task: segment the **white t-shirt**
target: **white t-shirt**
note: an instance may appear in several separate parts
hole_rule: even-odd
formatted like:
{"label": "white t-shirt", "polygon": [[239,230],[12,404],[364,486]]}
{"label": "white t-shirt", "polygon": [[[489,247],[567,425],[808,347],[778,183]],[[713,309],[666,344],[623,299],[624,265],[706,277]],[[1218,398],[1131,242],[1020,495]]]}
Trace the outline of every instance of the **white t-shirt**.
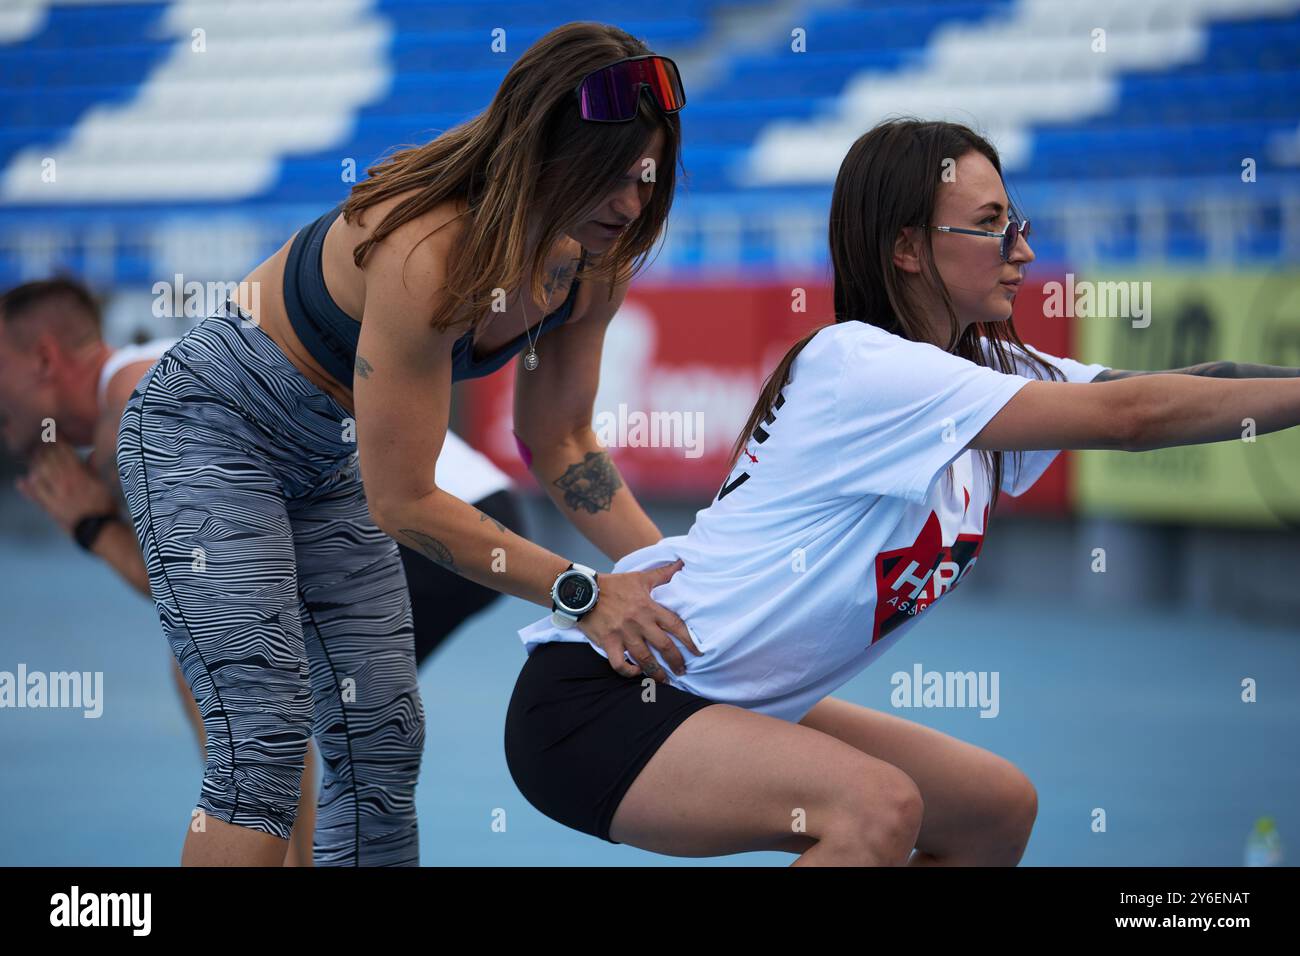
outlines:
{"label": "white t-shirt", "polygon": [[[178,339],[174,338],[157,338],[141,344],[129,345],[113,350],[101,368],[96,385],[97,407],[102,412],[106,405],[108,388],[111,380],[121,369],[130,364],[145,360],[154,362]],[[84,459],[88,459],[95,449],[93,445],[77,446],[78,453]]]}
{"label": "white t-shirt", "polygon": [[[711,504],[698,512],[690,530],[624,556],[613,573],[647,570],[683,558],[685,566],[651,595],[685,620],[703,656],[683,651],[687,673],[668,676],[674,685],[715,701],[730,703],[793,722],[877,657],[974,566],[987,527],[988,480],[977,450],[958,453],[1031,378],[1006,374],[856,320],[826,327],[812,338],[793,363],[791,379]],[[555,628],[547,616],[518,631],[528,653],[547,641],[588,641],[580,630]],[[1041,475],[1057,451],[1025,452],[1020,476],[1005,476],[1003,489],[1019,495]],[[1067,381],[1087,382],[1105,368],[1034,352],[1060,367]],[[951,484],[943,476],[949,461],[954,465]],[[1010,472],[1012,453],[1004,453],[1004,472]],[[1019,354],[1016,365],[1031,372]]]}
{"label": "white t-shirt", "polygon": [[106,402],[107,390],[111,380],[124,366],[137,362],[147,360],[154,362],[172,345],[178,340],[174,338],[158,338],[139,344],[130,345],[114,350],[102,366],[97,386],[97,392],[99,407],[103,408]]}
{"label": "white t-shirt", "polygon": [[435,466],[435,480],[439,488],[468,503],[475,503],[496,492],[512,487],[511,479],[486,456],[472,447],[449,428],[445,434],[444,442]]}

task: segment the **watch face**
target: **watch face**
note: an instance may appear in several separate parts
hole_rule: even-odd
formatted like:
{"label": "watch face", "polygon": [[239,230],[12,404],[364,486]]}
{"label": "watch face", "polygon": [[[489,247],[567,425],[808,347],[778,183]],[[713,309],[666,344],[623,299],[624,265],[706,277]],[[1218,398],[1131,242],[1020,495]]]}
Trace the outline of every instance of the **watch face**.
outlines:
{"label": "watch face", "polygon": [[567,609],[575,610],[583,608],[591,599],[593,591],[589,580],[579,575],[570,575],[562,580],[557,590],[558,603]]}

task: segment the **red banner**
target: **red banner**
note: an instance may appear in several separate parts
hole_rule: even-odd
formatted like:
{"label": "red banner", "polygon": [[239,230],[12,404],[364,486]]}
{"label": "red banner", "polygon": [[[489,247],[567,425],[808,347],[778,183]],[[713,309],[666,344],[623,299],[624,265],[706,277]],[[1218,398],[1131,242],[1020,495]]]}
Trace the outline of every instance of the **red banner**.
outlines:
{"label": "red banner", "polygon": [[[714,284],[634,285],[608,329],[602,356],[601,382],[593,414],[593,429],[610,452],[626,482],[639,496],[699,500],[702,507],[715,495],[730,467],[727,453],[748,416],[760,388],[787,348],[811,328],[833,321],[832,290],[828,284]],[[512,433],[513,372],[507,372],[464,383],[467,414],[464,437],[520,482],[532,481],[518,455]],[[1070,320],[1042,317],[1042,281],[1022,288],[1015,308],[1015,322],[1022,339],[1046,353],[1071,356]],[[1062,455],[1031,490],[1019,499],[1002,496],[1007,511],[1063,512],[1067,506],[1067,478]]]}

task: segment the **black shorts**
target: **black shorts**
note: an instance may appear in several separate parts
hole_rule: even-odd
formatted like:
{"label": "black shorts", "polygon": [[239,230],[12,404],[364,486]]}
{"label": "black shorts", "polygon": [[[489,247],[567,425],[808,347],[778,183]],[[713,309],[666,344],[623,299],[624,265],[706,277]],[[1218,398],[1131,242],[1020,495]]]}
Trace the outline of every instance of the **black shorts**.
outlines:
{"label": "black shorts", "polygon": [[578,643],[554,642],[539,645],[527,659],[516,682],[505,722],[505,754],[508,768],[518,789],[536,809],[562,824],[616,844],[609,836],[610,823],[626,791],[659,747],[686,718],[714,702],[667,684],[656,684],[654,702],[642,702],[644,676],[624,677],[613,670],[606,658],[585,641]]}

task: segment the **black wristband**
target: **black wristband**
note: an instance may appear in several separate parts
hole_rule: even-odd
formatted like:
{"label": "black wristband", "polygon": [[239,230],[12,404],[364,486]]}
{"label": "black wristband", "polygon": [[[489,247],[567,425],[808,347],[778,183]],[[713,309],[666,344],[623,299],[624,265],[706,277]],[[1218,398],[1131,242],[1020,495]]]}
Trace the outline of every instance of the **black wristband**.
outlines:
{"label": "black wristband", "polygon": [[96,540],[105,525],[110,522],[120,520],[116,512],[88,516],[79,520],[74,528],[73,536],[81,548],[87,551],[91,551]]}

